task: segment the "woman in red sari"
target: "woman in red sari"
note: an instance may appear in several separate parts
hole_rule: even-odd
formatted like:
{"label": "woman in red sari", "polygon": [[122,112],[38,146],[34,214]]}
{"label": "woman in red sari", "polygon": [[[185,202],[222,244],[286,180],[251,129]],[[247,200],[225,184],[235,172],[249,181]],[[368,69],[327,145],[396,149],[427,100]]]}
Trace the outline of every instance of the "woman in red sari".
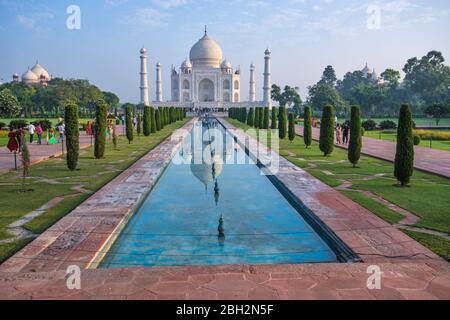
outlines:
{"label": "woman in red sari", "polygon": [[8,142],[7,147],[10,151],[11,152],[17,151],[19,149],[19,145],[16,139],[17,135],[16,132],[14,132],[10,127],[10,130],[8,134],[9,141]]}

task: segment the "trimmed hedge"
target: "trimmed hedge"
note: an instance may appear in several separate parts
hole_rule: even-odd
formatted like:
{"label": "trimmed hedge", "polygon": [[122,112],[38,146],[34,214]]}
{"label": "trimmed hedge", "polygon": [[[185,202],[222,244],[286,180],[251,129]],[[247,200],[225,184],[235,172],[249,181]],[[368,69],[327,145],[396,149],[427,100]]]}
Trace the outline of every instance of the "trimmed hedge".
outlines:
{"label": "trimmed hedge", "polygon": [[151,132],[151,108],[150,106],[146,106],[144,107],[143,126],[143,132],[144,136],[149,136]]}
{"label": "trimmed hedge", "polygon": [[281,106],[279,111],[278,118],[278,123],[279,139],[283,139],[286,137],[287,133],[287,119],[286,108],[285,106]]}
{"label": "trimmed hedge", "polygon": [[306,106],[304,110],[304,120],[303,137],[306,148],[308,148],[312,143],[312,114],[311,107],[307,106]]}
{"label": "trimmed hedge", "polygon": [[353,165],[355,168],[360,158],[362,145],[361,128],[360,110],[359,106],[352,106],[351,109],[350,132],[349,144],[348,151],[348,158]]}
{"label": "trimmed hedge", "polygon": [[295,117],[293,113],[289,113],[288,118],[288,137],[291,142],[294,140],[295,136]]}
{"label": "trimmed hedge", "polygon": [[319,148],[324,154],[324,156],[330,155],[334,148],[334,111],[332,105],[326,105],[323,109],[320,128]]}
{"label": "trimmed hedge", "polygon": [[409,105],[405,104],[401,106],[399,117],[397,133],[397,142],[396,149],[394,174],[397,179],[400,183],[402,187],[408,184],[413,173],[414,151],[413,143],[412,124],[412,117]]}
{"label": "trimmed hedge", "polygon": [[78,111],[78,106],[72,102],[68,102],[65,106],[65,124],[66,146],[66,161],[68,169],[72,171],[76,170],[79,154],[79,134]]}
{"label": "trimmed hedge", "polygon": [[108,105],[102,100],[98,100],[96,103],[96,117],[95,134],[94,155],[96,159],[104,158],[106,139],[107,114]]}
{"label": "trimmed hedge", "polygon": [[132,114],[133,106],[131,105],[127,105],[125,109],[126,121],[125,126],[126,124],[126,136],[128,140],[128,141],[130,145],[133,140],[133,133]]}

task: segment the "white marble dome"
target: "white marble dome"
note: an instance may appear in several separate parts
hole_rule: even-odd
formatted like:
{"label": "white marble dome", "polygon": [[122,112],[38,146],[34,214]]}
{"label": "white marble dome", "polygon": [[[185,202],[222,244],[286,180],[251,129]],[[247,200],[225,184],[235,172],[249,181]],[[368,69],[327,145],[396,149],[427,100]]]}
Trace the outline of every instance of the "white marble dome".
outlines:
{"label": "white marble dome", "polygon": [[192,64],[190,60],[188,59],[186,59],[186,61],[185,59],[181,65],[181,68],[184,69],[188,68],[192,68]]}
{"label": "white marble dome", "polygon": [[30,70],[39,78],[37,79],[41,79],[41,77],[46,78],[44,79],[49,80],[50,78],[50,76],[48,72],[37,62],[33,68]]}
{"label": "white marble dome", "polygon": [[28,69],[22,76],[22,81],[27,84],[34,83],[38,82],[39,81],[39,77],[33,72],[28,68]]}
{"label": "white marble dome", "polygon": [[222,60],[222,51],[219,45],[211,38],[210,38],[205,31],[205,35],[191,48],[190,53],[190,59],[192,62],[194,67],[197,66],[203,66],[215,68],[219,68]]}
{"label": "white marble dome", "polygon": [[221,67],[223,69],[231,69],[232,67],[231,63],[226,59],[222,62]]}

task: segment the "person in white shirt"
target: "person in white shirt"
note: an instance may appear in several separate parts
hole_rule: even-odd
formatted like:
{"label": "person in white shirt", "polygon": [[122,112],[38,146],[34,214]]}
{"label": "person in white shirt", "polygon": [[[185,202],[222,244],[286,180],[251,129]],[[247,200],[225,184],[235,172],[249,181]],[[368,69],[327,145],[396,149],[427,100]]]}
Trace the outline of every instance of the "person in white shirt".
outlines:
{"label": "person in white shirt", "polygon": [[32,123],[30,123],[27,128],[29,132],[30,138],[30,144],[32,144],[34,140],[34,136],[36,128],[35,127]]}
{"label": "person in white shirt", "polygon": [[64,141],[65,126],[64,123],[60,123],[57,127],[58,132],[59,130],[59,134],[58,143],[60,143],[62,141]]}

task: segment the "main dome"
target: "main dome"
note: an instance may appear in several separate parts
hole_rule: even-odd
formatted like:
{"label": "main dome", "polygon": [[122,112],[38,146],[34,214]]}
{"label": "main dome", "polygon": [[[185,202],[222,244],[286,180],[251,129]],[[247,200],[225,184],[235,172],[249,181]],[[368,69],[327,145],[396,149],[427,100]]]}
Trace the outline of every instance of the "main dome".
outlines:
{"label": "main dome", "polygon": [[205,35],[191,48],[190,53],[190,60],[194,67],[199,66],[204,66],[208,67],[219,68],[222,61],[222,51],[220,47],[213,39],[209,37],[205,30]]}

